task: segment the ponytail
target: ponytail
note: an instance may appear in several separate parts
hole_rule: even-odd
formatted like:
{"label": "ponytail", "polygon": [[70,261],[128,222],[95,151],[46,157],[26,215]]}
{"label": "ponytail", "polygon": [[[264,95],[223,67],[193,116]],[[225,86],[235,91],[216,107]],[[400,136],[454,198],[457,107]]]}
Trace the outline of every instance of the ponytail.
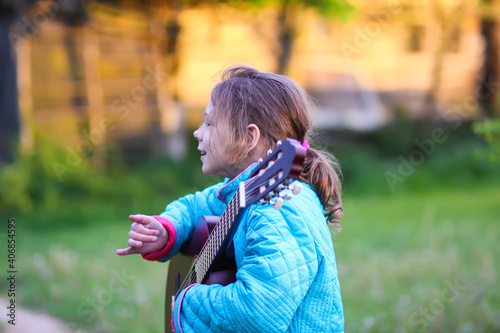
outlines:
{"label": "ponytail", "polygon": [[334,232],[341,232],[340,219],[343,215],[341,195],[341,182],[339,178],[340,169],[339,164],[335,157],[326,151],[309,148],[307,151],[305,160],[302,171],[300,176],[300,180],[309,184],[317,194],[324,208],[326,218],[329,225],[335,228]]}

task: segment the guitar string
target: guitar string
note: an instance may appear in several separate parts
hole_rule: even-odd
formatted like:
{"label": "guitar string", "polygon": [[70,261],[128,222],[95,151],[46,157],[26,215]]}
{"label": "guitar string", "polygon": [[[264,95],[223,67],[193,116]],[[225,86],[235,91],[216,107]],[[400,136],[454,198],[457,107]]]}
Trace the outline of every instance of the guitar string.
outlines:
{"label": "guitar string", "polygon": [[[199,255],[193,262],[184,280],[179,289],[179,291],[184,289],[188,286],[196,282],[197,277],[194,273],[196,268],[196,265],[200,259]],[[228,206],[229,209],[237,209],[239,205],[237,207],[239,196],[239,189],[237,189],[233,198],[230,202]],[[217,224],[214,228],[213,232],[210,234],[209,239],[217,236],[214,232],[216,232],[222,228],[217,226],[221,225],[217,222]],[[212,243],[207,240],[207,241],[201,249],[200,254],[204,252],[207,247],[207,243]],[[222,218],[223,220],[227,216],[225,212],[230,210],[226,209],[221,217],[221,222],[223,222]],[[252,181],[254,179],[250,179],[244,182],[246,184]]]}
{"label": "guitar string", "polygon": [[[179,290],[182,290],[188,286],[196,282],[197,278],[198,277],[194,274],[196,267],[196,265],[200,259],[199,255],[193,262],[193,263],[186,277]],[[212,243],[207,241],[200,252],[200,253],[204,252],[206,248],[208,243]],[[235,201],[230,201],[230,205],[233,206]],[[221,229],[216,226],[213,231],[212,233],[217,231],[215,228],[219,229]],[[223,217],[222,215],[221,219],[225,218],[225,214],[223,212]],[[215,237],[215,235],[210,237]],[[230,207],[228,204],[228,208]]]}
{"label": "guitar string", "polygon": [[233,217],[238,209],[237,205],[235,204],[239,202],[239,192],[236,192],[234,198],[235,201],[233,201],[228,205],[228,209],[224,213],[222,219],[216,226],[212,232],[213,236],[211,237],[213,241],[206,243],[210,243],[207,251],[202,251],[198,259],[198,263],[197,264],[202,274],[198,277],[198,280],[202,280],[205,276],[209,269],[208,265],[212,264],[216,255],[228,233],[228,223],[234,222]]}

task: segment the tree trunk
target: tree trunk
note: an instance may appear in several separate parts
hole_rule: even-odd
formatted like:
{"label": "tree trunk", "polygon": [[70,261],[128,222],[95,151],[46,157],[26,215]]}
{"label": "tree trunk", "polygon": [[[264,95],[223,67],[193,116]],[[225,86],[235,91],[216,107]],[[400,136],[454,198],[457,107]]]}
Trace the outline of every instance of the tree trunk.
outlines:
{"label": "tree trunk", "polygon": [[169,0],[167,3],[165,22],[162,18],[158,17],[152,25],[152,34],[155,36],[166,36],[161,45],[155,38],[152,43],[153,63],[156,68],[165,74],[166,79],[157,85],[156,90],[157,109],[155,111],[152,126],[153,153],[158,156],[167,155],[176,159],[181,159],[185,154],[186,149],[184,115],[182,105],[179,99],[179,95],[177,83],[180,61],[178,44],[181,28],[178,17],[180,12],[180,4],[178,0]]}
{"label": "tree trunk", "polygon": [[80,26],[66,26],[64,38],[64,43],[69,69],[69,73],[73,83],[73,90],[72,103],[73,109],[76,113],[79,120],[79,131],[80,133],[88,127],[88,122],[85,120],[87,116],[83,108],[86,103],[84,96],[86,95],[85,88],[83,84],[84,80],[84,72],[81,58],[78,56],[79,52],[77,48],[78,40],[83,38],[83,28]]}
{"label": "tree trunk", "polygon": [[431,75],[431,82],[429,90],[426,99],[425,104],[424,117],[424,121],[428,123],[432,122],[433,118],[437,115],[438,111],[437,106],[438,95],[441,84],[441,80],[443,64],[444,49],[445,39],[445,24],[440,24],[439,32],[437,32],[438,37],[438,43],[435,50],[433,57],[433,65]]}
{"label": "tree trunk", "polygon": [[430,128],[432,122],[438,111],[437,106],[438,95],[441,84],[441,80],[446,39],[447,26],[446,19],[442,3],[434,3],[434,12],[438,27],[438,31],[436,32],[437,38],[437,44],[434,51],[430,86],[424,105],[423,115],[424,127]]}
{"label": "tree trunk", "polygon": [[[480,24],[481,34],[484,39],[484,44],[483,63],[476,90],[478,102],[482,109],[482,111],[486,117],[492,117],[500,115],[499,111],[497,109],[496,97],[499,78],[499,55],[498,32],[497,34],[498,24],[495,15],[482,15]],[[489,0],[485,0],[482,2],[486,5],[490,5],[495,1]]]}
{"label": "tree trunk", "polygon": [[107,126],[104,115],[104,101],[102,87],[99,72],[99,60],[100,56],[99,41],[99,37],[92,27],[88,26],[84,28],[84,41],[83,58],[85,73],[85,83],[87,95],[89,124],[88,129],[89,133],[83,133],[85,137],[90,138],[93,148],[92,159],[93,165],[95,169],[104,169],[106,166],[106,144],[107,134],[106,132]]}
{"label": "tree trunk", "polygon": [[21,113],[21,147],[24,152],[33,152],[35,143],[34,124],[34,104],[32,92],[31,52],[31,44],[30,39],[20,39],[17,43],[18,76],[19,101]]}
{"label": "tree trunk", "polygon": [[278,38],[280,46],[278,52],[277,67],[276,72],[280,74],[285,74],[288,70],[294,44],[296,31],[295,30],[295,19],[293,9],[290,5],[288,0],[284,0],[282,4],[278,18],[279,34]]}
{"label": "tree trunk", "polygon": [[16,61],[14,48],[9,39],[9,33],[12,25],[15,19],[15,13],[12,9],[0,6],[0,163],[11,161],[13,158],[13,151],[19,139],[20,128],[17,84]]}

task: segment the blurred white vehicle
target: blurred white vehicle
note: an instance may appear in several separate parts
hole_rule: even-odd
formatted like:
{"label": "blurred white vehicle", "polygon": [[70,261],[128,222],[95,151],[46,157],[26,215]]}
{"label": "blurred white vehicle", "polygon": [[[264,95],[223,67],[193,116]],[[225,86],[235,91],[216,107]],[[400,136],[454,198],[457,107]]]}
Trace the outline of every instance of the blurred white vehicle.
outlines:
{"label": "blurred white vehicle", "polygon": [[308,78],[308,90],[311,95],[317,102],[317,109],[313,115],[313,128],[320,130],[337,130],[344,129],[362,132],[376,129],[381,127],[388,123],[389,119],[388,113],[381,102],[379,94],[371,87],[352,74],[348,73],[323,73],[321,74],[311,74]]}

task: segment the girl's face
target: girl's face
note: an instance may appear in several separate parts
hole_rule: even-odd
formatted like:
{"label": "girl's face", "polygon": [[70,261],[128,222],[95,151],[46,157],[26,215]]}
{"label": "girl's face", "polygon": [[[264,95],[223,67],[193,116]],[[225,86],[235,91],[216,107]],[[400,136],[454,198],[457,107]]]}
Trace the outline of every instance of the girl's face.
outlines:
{"label": "girl's face", "polygon": [[213,110],[212,102],[210,101],[206,108],[205,115],[205,121],[193,134],[198,141],[198,150],[202,153],[201,160],[203,164],[202,170],[205,174],[233,178],[239,174],[244,169],[234,162],[230,162],[226,153],[229,143],[229,130],[228,125],[221,122],[214,123],[210,120],[215,117],[211,117]]}

